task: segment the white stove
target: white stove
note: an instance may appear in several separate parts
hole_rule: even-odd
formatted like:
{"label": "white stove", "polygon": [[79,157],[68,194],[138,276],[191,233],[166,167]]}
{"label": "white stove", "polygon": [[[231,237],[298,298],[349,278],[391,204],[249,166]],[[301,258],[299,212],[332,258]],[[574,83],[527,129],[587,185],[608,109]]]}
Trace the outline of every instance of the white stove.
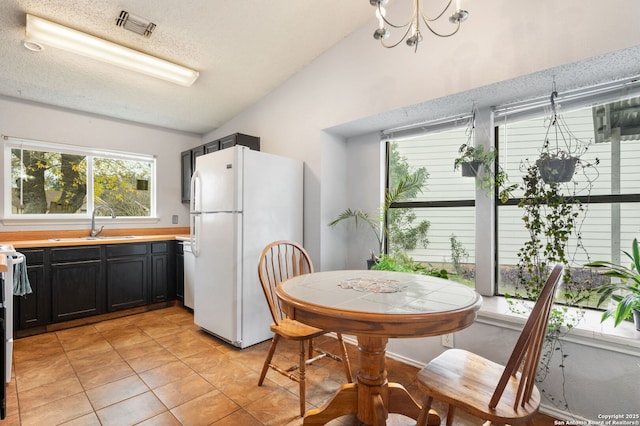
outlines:
{"label": "white stove", "polygon": [[3,348],[1,350],[3,361],[0,366],[4,380],[0,387],[0,395],[2,399],[0,408],[0,419],[4,419],[6,414],[6,383],[10,383],[11,375],[13,344],[13,275],[14,265],[24,261],[24,255],[14,250],[11,245],[4,245],[0,244],[0,254],[6,255],[7,263],[7,272],[0,273],[1,295],[0,306],[1,340]]}

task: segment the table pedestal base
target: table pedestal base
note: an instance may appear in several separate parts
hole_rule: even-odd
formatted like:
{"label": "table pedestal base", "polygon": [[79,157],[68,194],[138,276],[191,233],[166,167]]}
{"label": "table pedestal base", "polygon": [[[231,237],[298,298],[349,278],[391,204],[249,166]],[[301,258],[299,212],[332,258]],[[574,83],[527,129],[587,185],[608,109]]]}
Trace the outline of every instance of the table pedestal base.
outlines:
{"label": "table pedestal base", "polygon": [[[325,405],[318,409],[309,410],[305,415],[303,425],[323,425],[335,418],[355,413],[360,421],[368,425],[381,426],[385,425],[389,413],[401,414],[417,420],[422,408],[401,384],[387,382],[387,372],[385,368],[385,358],[386,338],[359,336],[358,341],[361,368],[358,372],[356,382],[342,385]],[[440,425],[440,416],[432,409],[429,413],[427,425],[432,426]]]}

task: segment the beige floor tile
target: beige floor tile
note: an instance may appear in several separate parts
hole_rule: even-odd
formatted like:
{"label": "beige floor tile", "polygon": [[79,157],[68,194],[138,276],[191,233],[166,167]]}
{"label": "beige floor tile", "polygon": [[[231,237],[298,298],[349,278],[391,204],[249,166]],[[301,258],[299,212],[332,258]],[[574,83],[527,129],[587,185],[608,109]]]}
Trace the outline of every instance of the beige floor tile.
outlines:
{"label": "beige floor tile", "polygon": [[136,344],[117,348],[118,354],[119,352],[123,359],[128,360],[153,353],[154,352],[164,349],[162,345],[151,339],[146,341]]}
{"label": "beige floor tile", "polygon": [[110,329],[106,330],[101,333],[116,349],[126,346],[139,344],[143,342],[150,341],[151,337],[145,333],[138,327],[130,324],[129,326]]}
{"label": "beige floor tile", "polygon": [[100,422],[95,412],[79,417],[68,422],[62,423],[61,426],[101,426]]}
{"label": "beige floor tile", "polygon": [[[265,342],[240,350],[200,330],[193,323],[193,314],[182,307],[176,306],[71,329],[18,339],[15,343],[13,378],[7,389],[7,418],[0,422],[0,426],[21,424],[83,426],[143,424],[148,426],[161,425],[212,425],[219,426],[242,425],[300,426],[298,384],[271,370],[262,387],[256,385],[270,342]],[[322,359],[307,368],[307,409],[321,406],[346,379],[341,365],[329,359]],[[420,400],[421,394],[415,382],[417,368],[389,359],[387,365],[390,381],[401,382],[416,400]],[[285,366],[298,363],[297,342],[282,341],[274,359]],[[483,421],[460,411],[456,417],[455,426],[482,425]],[[346,416],[330,421],[329,426],[362,426],[354,416]],[[336,340],[329,336],[316,339],[316,344],[337,353]],[[391,415],[387,424],[392,426],[409,425],[416,422],[403,416]],[[353,373],[358,371],[358,351],[353,345],[348,345]],[[552,426],[553,419],[539,414],[534,421],[534,426]],[[446,406],[437,402],[433,405],[440,413],[446,413]]]}
{"label": "beige floor tile", "polygon": [[105,339],[100,336],[95,341],[79,347],[77,349],[71,350],[66,349],[67,356],[70,360],[74,360],[86,358],[98,354],[106,352],[113,351],[113,346]]}
{"label": "beige floor tile", "polygon": [[59,380],[26,390],[19,393],[19,402],[21,410],[30,411],[40,406],[85,391],[75,374],[63,377]]}
{"label": "beige floor tile", "polygon": [[95,410],[98,410],[108,406],[122,401],[132,397],[149,391],[148,387],[138,376],[134,375],[88,390],[86,393]]}
{"label": "beige floor tile", "polygon": [[193,370],[181,361],[178,360],[166,363],[158,367],[139,373],[142,380],[152,389],[183,378],[195,374]]}
{"label": "beige floor tile", "polygon": [[21,412],[21,420],[22,426],[30,426],[55,425],[67,422],[82,416],[92,413],[93,409],[87,397],[84,392],[61,399],[35,408],[31,410]]}
{"label": "beige floor tile", "polygon": [[238,405],[217,390],[213,390],[171,410],[175,417],[183,424],[193,426],[200,426],[209,425],[223,418],[240,409]]}
{"label": "beige floor tile", "polygon": [[57,361],[47,366],[32,369],[24,371],[24,369],[16,372],[16,380],[17,390],[21,392],[41,386],[59,381],[74,375],[74,371],[68,360],[67,361],[55,360]]}
{"label": "beige floor tile", "polygon": [[85,390],[89,390],[102,385],[116,381],[135,374],[135,373],[127,363],[123,361],[119,361],[119,362],[111,364],[85,372],[77,373],[79,379]]}
{"label": "beige floor tile", "polygon": [[111,348],[109,351],[96,353],[83,358],[71,359],[71,364],[77,373],[81,374],[124,361],[117,351]]}
{"label": "beige floor tile", "polygon": [[152,418],[165,411],[166,407],[157,398],[152,392],[146,392],[107,407],[96,411],[102,425],[107,426],[114,425],[112,426],[132,425]]}
{"label": "beige floor tile", "polygon": [[264,383],[263,386],[257,386],[260,374],[232,361],[228,367],[223,369],[215,368],[201,372],[201,376],[218,388],[227,396],[243,407],[244,406],[254,401],[268,396],[276,387],[275,383],[271,382]]}
{"label": "beige floor tile", "polygon": [[219,366],[224,367],[230,360],[229,356],[225,353],[220,351],[219,348],[211,348],[209,349],[187,357],[183,359],[184,362],[197,372],[199,372]]}
{"label": "beige floor tile", "polygon": [[[280,426],[285,425],[300,416],[299,398],[291,393],[283,389],[279,388],[264,397],[245,406],[246,411],[265,425]],[[308,404],[307,409],[311,408]]]}
{"label": "beige floor tile", "polygon": [[153,391],[160,400],[169,408],[174,408],[202,395],[215,390],[215,387],[197,374],[192,374],[181,379],[153,389]]}
{"label": "beige floor tile", "polygon": [[179,359],[166,350],[162,349],[151,353],[127,360],[128,364],[138,373],[140,373],[178,360]]}
{"label": "beige floor tile", "polygon": [[238,425],[247,426],[260,426],[263,424],[255,418],[245,410],[242,409],[234,412],[218,421],[214,422],[211,426],[240,426]]}
{"label": "beige floor tile", "polygon": [[[167,411],[138,424],[137,426],[181,426],[180,421],[170,412]],[[240,426],[240,424],[237,425]]]}

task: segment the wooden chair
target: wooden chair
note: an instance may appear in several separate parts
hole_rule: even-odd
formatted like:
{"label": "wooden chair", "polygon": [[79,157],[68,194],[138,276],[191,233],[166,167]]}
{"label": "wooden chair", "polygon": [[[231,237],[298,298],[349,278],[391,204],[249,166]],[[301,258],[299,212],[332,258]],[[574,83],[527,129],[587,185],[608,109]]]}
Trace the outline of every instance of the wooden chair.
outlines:
{"label": "wooden chair", "polygon": [[[299,383],[300,405],[300,415],[304,416],[305,411],[306,389],[305,366],[326,357],[342,362],[348,383],[352,382],[351,370],[345,344],[340,333],[337,334],[341,357],[314,347],[312,339],[328,333],[326,331],[306,325],[287,317],[283,312],[276,294],[275,289],[280,282],[299,275],[313,272],[313,267],[310,259],[304,248],[295,242],[287,241],[276,241],[266,246],[261,255],[258,268],[259,278],[272,315],[273,321],[270,328],[274,335],[264,363],[258,385],[262,385],[269,368]],[[285,369],[271,362],[280,338],[299,341],[299,364]],[[305,344],[308,340],[308,358]],[[319,354],[313,358],[314,351]]]}
{"label": "wooden chair", "polygon": [[448,350],[428,363],[417,375],[419,388],[425,395],[422,410],[417,425],[424,425],[426,414],[430,408],[434,398],[449,405],[446,425],[452,426],[456,408],[460,408],[475,416],[497,425],[514,424],[525,424],[532,425],[533,416],[537,413],[540,403],[540,393],[534,383],[555,292],[562,275],[562,265],[555,265],[543,288],[505,367],[468,351],[457,349]]}

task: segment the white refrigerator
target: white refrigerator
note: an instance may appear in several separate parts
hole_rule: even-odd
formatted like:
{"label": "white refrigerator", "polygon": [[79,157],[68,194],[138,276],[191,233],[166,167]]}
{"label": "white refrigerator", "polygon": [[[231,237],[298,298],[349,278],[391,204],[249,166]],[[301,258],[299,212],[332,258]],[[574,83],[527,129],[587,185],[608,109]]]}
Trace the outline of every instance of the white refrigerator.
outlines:
{"label": "white refrigerator", "polygon": [[272,320],[258,277],[258,262],[262,249],[269,243],[276,240],[293,240],[301,243],[303,234],[303,165],[301,161],[252,150],[242,146],[236,146],[198,157],[191,182],[191,198],[190,219],[192,252],[195,256],[194,308],[194,322],[203,330],[239,347],[244,348],[271,338],[270,325]]}

